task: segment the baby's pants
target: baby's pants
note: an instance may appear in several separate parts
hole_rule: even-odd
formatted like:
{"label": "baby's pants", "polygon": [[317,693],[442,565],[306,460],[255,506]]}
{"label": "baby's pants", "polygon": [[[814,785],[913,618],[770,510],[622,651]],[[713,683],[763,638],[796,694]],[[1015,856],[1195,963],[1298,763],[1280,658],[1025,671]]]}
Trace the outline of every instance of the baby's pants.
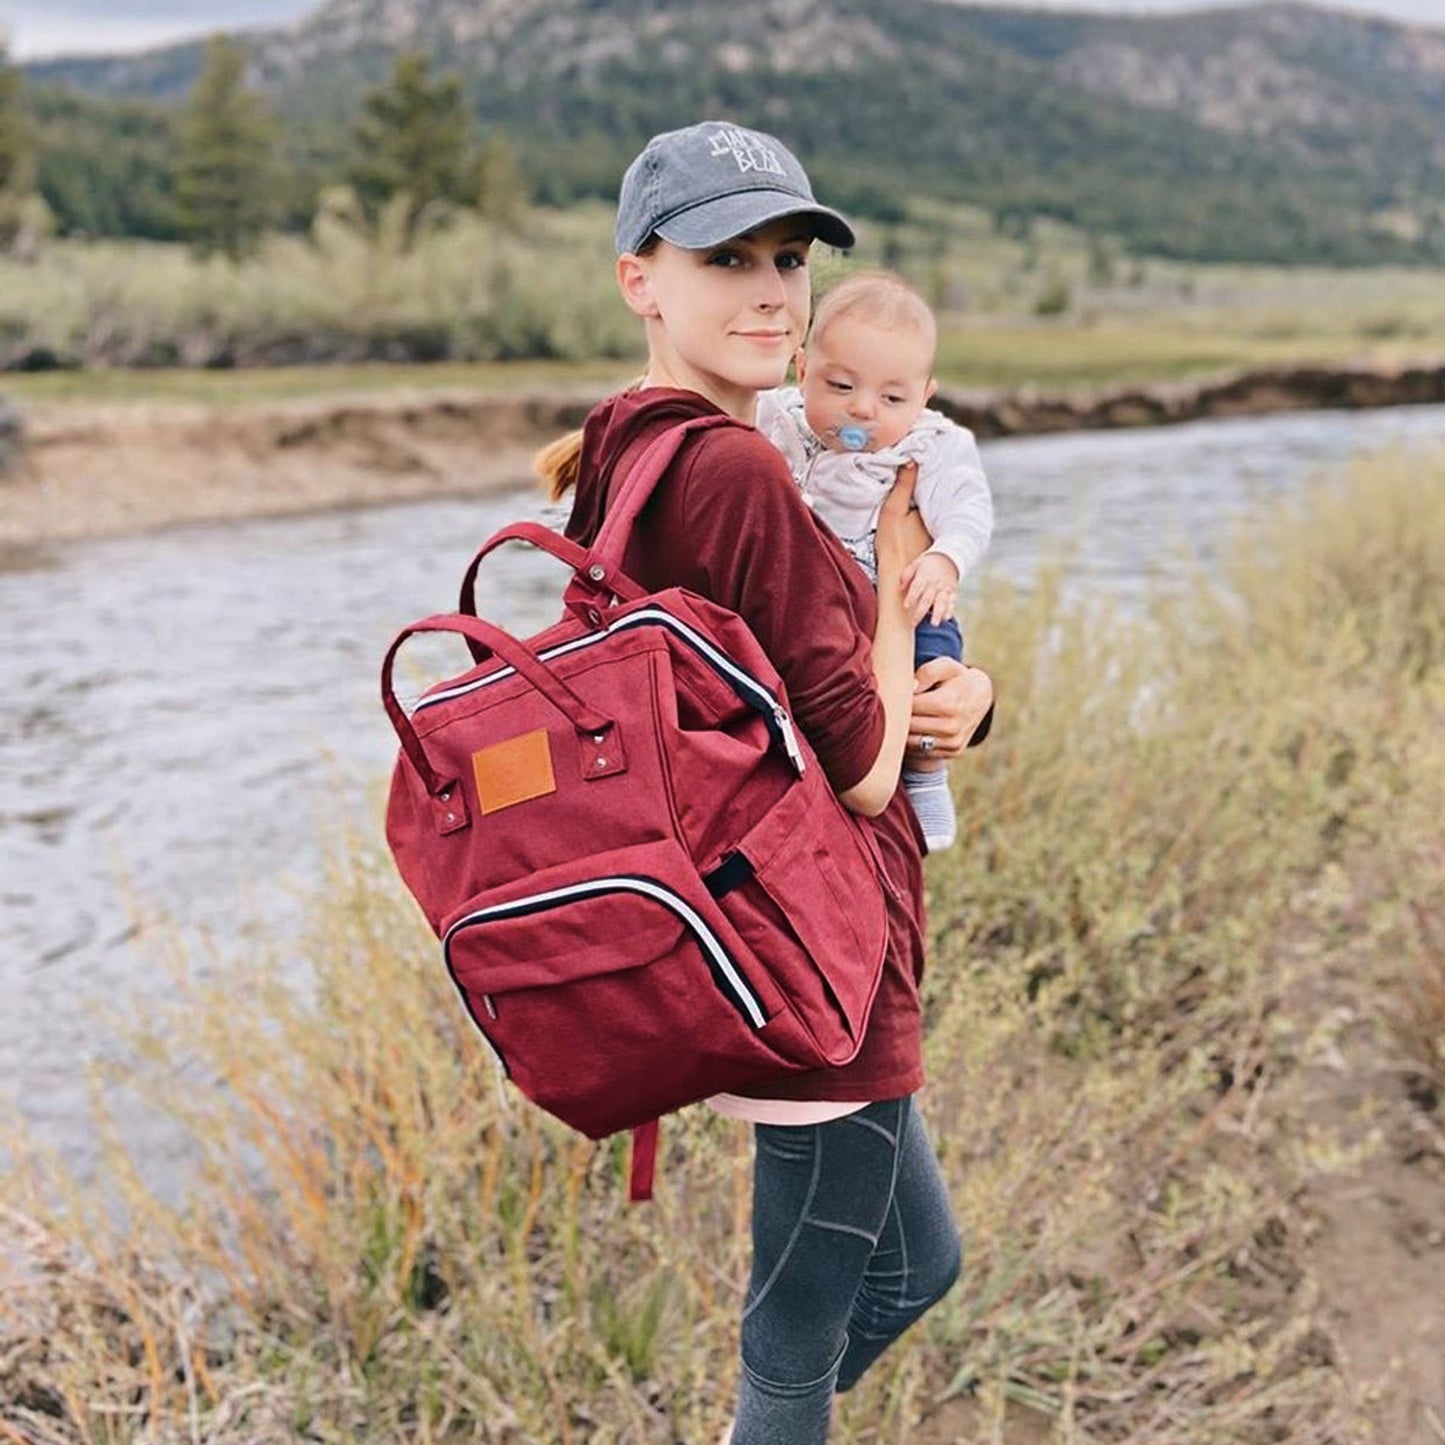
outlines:
{"label": "baby's pants", "polygon": [[963,653],[963,641],[958,621],[948,617],[943,623],[935,625],[926,620],[918,625],[915,630],[914,668],[918,668],[927,661],[940,657],[948,657],[961,661]]}
{"label": "baby's pants", "polygon": [[962,1250],[947,1193],[921,1117],[911,1097],[871,1104],[859,1112],[815,1126],[756,1125],[752,1272],[742,1324],[742,1376],[733,1445],[822,1445],[827,1440],[833,1393],[850,1389],[885,1348],[947,1292],[958,1276]]}

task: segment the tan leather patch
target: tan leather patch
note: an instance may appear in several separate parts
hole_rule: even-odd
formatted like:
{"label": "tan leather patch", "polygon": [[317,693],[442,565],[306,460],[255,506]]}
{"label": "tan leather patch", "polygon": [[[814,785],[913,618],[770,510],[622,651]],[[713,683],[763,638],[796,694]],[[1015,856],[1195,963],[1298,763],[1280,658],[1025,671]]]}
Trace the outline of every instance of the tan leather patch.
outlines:
{"label": "tan leather patch", "polygon": [[472,760],[481,813],[490,813],[554,792],[556,787],[547,731],[539,729],[473,753]]}

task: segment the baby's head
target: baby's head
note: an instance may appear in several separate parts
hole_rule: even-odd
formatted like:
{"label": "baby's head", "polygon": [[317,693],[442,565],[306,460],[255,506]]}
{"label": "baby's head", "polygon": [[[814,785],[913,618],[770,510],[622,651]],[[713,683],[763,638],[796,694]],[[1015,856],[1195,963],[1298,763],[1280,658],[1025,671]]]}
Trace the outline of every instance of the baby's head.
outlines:
{"label": "baby's head", "polygon": [[811,429],[831,449],[841,451],[875,451],[896,445],[913,426],[937,388],[933,373],[937,334],[932,312],[922,297],[901,278],[886,272],[863,272],[849,277],[823,297],[816,309],[809,340],[796,359],[806,418]]}

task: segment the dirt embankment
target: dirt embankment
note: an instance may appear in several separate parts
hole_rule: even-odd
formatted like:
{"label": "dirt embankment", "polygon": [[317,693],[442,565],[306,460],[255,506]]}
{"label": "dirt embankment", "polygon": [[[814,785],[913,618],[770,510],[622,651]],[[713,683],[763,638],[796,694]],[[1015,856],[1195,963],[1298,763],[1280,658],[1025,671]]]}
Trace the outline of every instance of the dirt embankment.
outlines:
{"label": "dirt embankment", "polygon": [[1089,392],[1047,393],[1031,390],[1006,393],[956,389],[939,393],[932,404],[985,439],[1014,435],[1155,425],[1316,409],[1360,409],[1400,405],[1445,404],[1445,364],[1440,362],[1394,369],[1304,367],[1243,372],[1207,381],[1170,382]]}
{"label": "dirt embankment", "polygon": [[[579,424],[598,392],[586,387],[528,395],[430,394],[333,399],[249,407],[41,405],[25,419],[25,444],[19,460],[0,481],[0,549],[15,550],[58,541],[140,532],[181,523],[281,514],[437,496],[460,496],[527,482],[535,447]],[[1168,383],[1091,393],[948,391],[934,404],[984,437],[1146,425],[1307,409],[1445,403],[1445,363],[1389,371],[1310,368],[1253,372],[1204,383]]]}
{"label": "dirt embankment", "polygon": [[23,548],[49,542],[147,531],[174,524],[283,514],[435,496],[456,496],[527,483],[536,446],[580,424],[596,396],[558,392],[542,396],[433,395],[302,402],[253,407],[56,405],[35,408],[28,420],[25,453],[8,477],[0,478],[0,548]]}

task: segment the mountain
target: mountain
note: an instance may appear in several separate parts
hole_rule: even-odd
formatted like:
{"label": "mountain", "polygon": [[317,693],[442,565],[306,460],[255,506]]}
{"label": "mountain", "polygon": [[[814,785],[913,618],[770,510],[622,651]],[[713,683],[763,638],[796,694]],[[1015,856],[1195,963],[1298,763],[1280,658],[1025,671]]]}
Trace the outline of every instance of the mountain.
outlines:
{"label": "mountain", "polygon": [[1445,30],[1409,27],[1286,2],[1136,20],[1117,16],[1062,17],[1041,12],[970,11],[971,26],[981,38],[1044,65],[1062,83],[1148,110],[1182,116],[1217,135],[1253,139],[1274,147],[1302,168],[1341,176],[1374,174],[1381,200],[1398,188],[1445,201]]}
{"label": "mountain", "polygon": [[[1121,237],[1135,250],[1220,259],[1359,262],[1445,260],[1445,33],[1282,3],[1146,18],[979,7],[923,0],[685,0],[332,0],[288,30],[248,35],[255,80],[314,153],[319,130],[341,137],[363,90],[383,79],[399,51],[419,48],[462,74],[479,121],[511,133],[544,200],[611,191],[623,161],[651,132],[713,114],[773,129],[793,142],[832,197],[881,211],[921,192],[978,202],[1007,215],[1048,214]],[[106,97],[178,102],[198,74],[201,46],[185,44],[137,56],[55,60],[26,67],[31,79]]]}

